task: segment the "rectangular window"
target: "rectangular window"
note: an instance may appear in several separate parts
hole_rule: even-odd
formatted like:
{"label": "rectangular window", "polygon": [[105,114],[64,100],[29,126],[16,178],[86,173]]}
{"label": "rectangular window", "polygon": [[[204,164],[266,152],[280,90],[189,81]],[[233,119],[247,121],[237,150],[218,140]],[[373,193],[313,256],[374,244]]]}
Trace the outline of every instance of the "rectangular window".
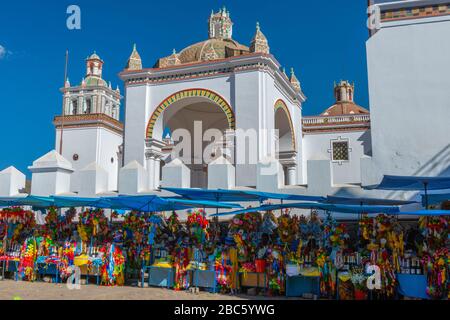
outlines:
{"label": "rectangular window", "polygon": [[91,103],[92,105],[91,99],[86,99],[86,107],[85,114],[90,114],[91,112]]}
{"label": "rectangular window", "polygon": [[332,146],[333,146],[332,154],[333,158],[333,161],[349,161],[349,146],[348,141],[335,141],[337,142],[333,142]]}
{"label": "rectangular window", "polygon": [[78,101],[76,100],[72,100],[72,108],[71,112],[72,110],[71,114],[76,115],[77,115],[78,111]]}

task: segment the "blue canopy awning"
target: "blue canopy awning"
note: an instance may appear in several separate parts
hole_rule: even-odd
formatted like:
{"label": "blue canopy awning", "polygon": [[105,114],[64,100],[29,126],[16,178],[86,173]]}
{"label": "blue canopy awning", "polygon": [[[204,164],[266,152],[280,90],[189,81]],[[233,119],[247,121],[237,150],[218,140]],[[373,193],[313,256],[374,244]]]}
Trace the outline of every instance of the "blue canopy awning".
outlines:
{"label": "blue canopy awning", "polygon": [[431,177],[409,176],[397,176],[385,175],[382,180],[380,184],[376,186],[366,187],[366,189],[389,190],[417,191],[426,190],[441,190],[450,189],[450,177]]}
{"label": "blue canopy awning", "polygon": [[326,199],[323,197],[284,194],[278,193],[271,193],[248,190],[234,190],[214,189],[216,190],[208,189],[194,189],[172,188],[161,188],[163,189],[182,196],[183,197],[192,200],[206,200],[222,202],[260,202],[272,199],[299,201],[322,201]]}
{"label": "blue canopy awning", "polygon": [[450,210],[417,210],[419,211],[405,212],[400,212],[399,215],[405,215],[424,216],[446,216],[450,215]]}
{"label": "blue canopy awning", "polygon": [[357,214],[366,213],[379,213],[396,214],[400,212],[399,207],[395,206],[371,206],[365,205],[361,206],[353,205],[340,205],[320,203],[291,203],[287,204],[269,205],[264,205],[259,207],[253,208],[247,208],[247,209],[230,212],[217,214],[213,214],[212,216],[222,216],[231,215],[242,214],[261,211],[272,211],[276,210],[292,208],[303,209],[315,209],[333,212],[346,213],[353,213]]}
{"label": "blue canopy awning", "polygon": [[118,207],[113,204],[106,198],[85,198],[81,197],[59,196],[53,196],[54,202],[56,207],[60,208],[81,207],[90,207],[106,209],[123,209],[120,207]]}
{"label": "blue canopy awning", "polygon": [[247,190],[243,190],[240,192],[242,192],[249,195],[253,195],[258,196],[260,200],[258,201],[263,201],[271,199],[274,199],[290,201],[313,201],[318,202],[323,201],[327,198],[321,196],[317,196],[297,195],[290,194],[274,193],[264,192]]}
{"label": "blue canopy awning", "polygon": [[[438,204],[446,201],[450,201],[450,193],[446,193],[444,194],[434,194],[428,195],[428,204],[431,205]],[[422,203],[425,207],[426,203],[426,199],[427,200],[425,196],[422,196]]]}
{"label": "blue canopy awning", "polygon": [[356,198],[332,196],[328,196],[325,201],[325,203],[334,204],[340,204],[363,205],[374,205],[395,206],[406,205],[410,204],[417,203],[417,201],[409,201],[389,199],[371,198]]}
{"label": "blue canopy awning", "polygon": [[143,195],[139,196],[123,196],[104,198],[102,199],[107,199],[110,203],[116,207],[120,207],[123,209],[136,210],[146,212],[156,212],[178,210],[184,210],[194,208],[226,208],[224,209],[242,208],[240,205],[210,201],[203,201],[201,200],[197,201],[172,198],[164,198],[154,195]]}
{"label": "blue canopy awning", "polygon": [[4,197],[0,198],[0,206],[3,207],[26,206],[31,206],[37,208],[47,208],[53,206],[54,206],[54,201],[52,198],[40,196],[36,196],[28,195],[30,196],[22,197]]}

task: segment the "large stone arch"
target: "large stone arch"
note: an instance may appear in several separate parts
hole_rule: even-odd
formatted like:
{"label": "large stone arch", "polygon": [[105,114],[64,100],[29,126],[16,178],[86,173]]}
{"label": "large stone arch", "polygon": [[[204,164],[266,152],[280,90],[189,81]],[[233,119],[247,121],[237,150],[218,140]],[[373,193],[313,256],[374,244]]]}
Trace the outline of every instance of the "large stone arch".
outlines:
{"label": "large stone arch", "polygon": [[196,98],[194,97],[204,98],[214,103],[221,108],[224,112],[227,118],[229,129],[235,130],[235,116],[233,111],[230,105],[223,97],[216,93],[210,90],[206,89],[196,88],[198,89],[188,89],[177,92],[171,95],[161,102],[155,110],[149,120],[146,131],[146,138],[149,139],[155,138],[153,136],[155,124],[162,113],[173,104],[176,102],[186,98]]}
{"label": "large stone arch", "polygon": [[274,109],[274,114],[276,117],[276,112],[280,110],[284,111],[288,120],[289,126],[290,126],[291,136],[292,151],[297,151],[297,148],[296,139],[294,127],[291,115],[289,110],[285,102],[281,99],[280,99],[275,102]]}

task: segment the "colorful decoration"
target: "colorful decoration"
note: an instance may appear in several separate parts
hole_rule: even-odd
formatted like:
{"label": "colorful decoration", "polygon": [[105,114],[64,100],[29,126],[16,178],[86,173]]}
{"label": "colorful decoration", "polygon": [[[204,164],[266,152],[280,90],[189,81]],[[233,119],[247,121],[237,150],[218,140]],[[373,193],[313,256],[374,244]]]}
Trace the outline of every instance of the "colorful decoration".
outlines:
{"label": "colorful decoration", "polygon": [[25,237],[30,235],[32,229],[33,231],[36,225],[35,216],[32,211],[24,210],[18,207],[11,208],[6,208],[0,211],[0,222],[3,226],[2,228],[2,232],[0,232],[1,239],[5,238],[5,236],[10,239],[14,242],[19,241],[19,242]]}
{"label": "colorful decoration", "polygon": [[78,232],[82,240],[85,242],[89,241],[92,237],[99,238],[103,238],[107,237],[109,229],[108,226],[108,220],[104,214],[104,211],[101,209],[86,209],[84,212],[80,213],[79,218],[80,222],[78,225]]}
{"label": "colorful decoration", "polygon": [[204,243],[209,237],[208,229],[209,223],[206,217],[206,214],[204,210],[199,210],[195,211],[189,211],[187,221],[187,226],[192,238],[198,243]]}
{"label": "colorful decoration", "polygon": [[35,262],[37,258],[37,244],[35,238],[28,238],[24,243],[21,250],[20,260],[18,269],[22,280],[29,281],[33,281],[36,279],[35,266]]}

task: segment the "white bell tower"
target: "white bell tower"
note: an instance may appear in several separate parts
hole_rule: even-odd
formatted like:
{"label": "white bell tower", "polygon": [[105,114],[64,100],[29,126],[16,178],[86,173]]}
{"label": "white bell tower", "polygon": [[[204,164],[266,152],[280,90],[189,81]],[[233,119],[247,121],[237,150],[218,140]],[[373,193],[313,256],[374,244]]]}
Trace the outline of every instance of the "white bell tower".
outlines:
{"label": "white bell tower", "polygon": [[107,181],[102,181],[100,192],[117,191],[118,171],[122,165],[121,147],[123,143],[123,125],[120,121],[120,104],[121,96],[119,88],[114,90],[102,77],[104,61],[95,53],[86,59],[86,74],[79,85],[72,87],[68,79],[61,90],[63,94],[63,106],[64,114],[55,117],[54,122],[56,133],[55,149],[65,158],[71,162],[75,171],[71,180],[71,191],[81,194],[86,194],[84,185],[79,173],[93,167],[98,168],[102,171],[101,178],[106,176],[102,173],[107,172]]}

